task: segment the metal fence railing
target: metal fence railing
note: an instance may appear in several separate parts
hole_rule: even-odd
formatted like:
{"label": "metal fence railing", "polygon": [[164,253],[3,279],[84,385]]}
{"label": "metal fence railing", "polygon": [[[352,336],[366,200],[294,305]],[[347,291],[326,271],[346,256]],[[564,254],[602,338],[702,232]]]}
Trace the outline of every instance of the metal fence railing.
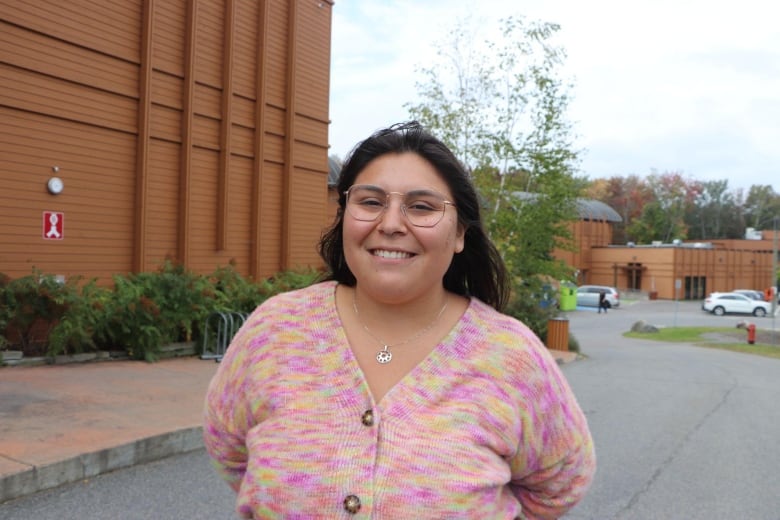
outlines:
{"label": "metal fence railing", "polygon": [[209,314],[205,320],[202,338],[203,344],[201,359],[212,359],[216,362],[220,362],[226,351],[231,340],[248,316],[247,313],[232,311],[216,311]]}

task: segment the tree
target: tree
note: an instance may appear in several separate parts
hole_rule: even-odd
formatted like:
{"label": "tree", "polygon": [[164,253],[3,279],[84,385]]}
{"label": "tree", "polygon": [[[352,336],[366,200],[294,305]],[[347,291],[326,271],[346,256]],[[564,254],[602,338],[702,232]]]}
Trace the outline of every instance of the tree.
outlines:
{"label": "tree", "polygon": [[754,185],[750,187],[745,203],[745,221],[747,226],[759,230],[772,228],[774,216],[780,215],[780,195],[775,192],[771,185]]}
{"label": "tree", "polygon": [[699,184],[685,179],[680,172],[667,173],[661,174],[654,173],[647,177],[646,181],[652,194],[652,201],[644,205],[641,215],[630,223],[627,229],[629,238],[634,242],[646,243],[658,240],[667,243],[675,239],[687,239],[687,228],[684,217],[698,195],[700,189]]}
{"label": "tree", "polygon": [[622,221],[613,227],[613,242],[621,245],[635,238],[629,238],[628,228],[630,224],[640,218],[645,205],[650,203],[653,199],[653,193],[645,180],[636,175],[630,175],[626,177],[614,176],[607,180],[603,197],[597,192],[589,191],[591,197],[606,203],[622,216]]}
{"label": "tree", "polygon": [[741,231],[744,227],[742,220],[742,209],[737,203],[734,193],[730,192],[728,188],[728,180],[700,182],[697,195],[685,218],[688,229],[688,239],[703,240],[727,238],[737,238],[741,236]]}
{"label": "tree", "polygon": [[515,278],[525,286],[538,284],[541,278],[571,279],[571,269],[551,256],[555,247],[572,248],[569,223],[577,217],[575,207],[578,184],[574,177],[579,154],[572,149],[569,124],[564,116],[569,102],[568,87],[556,74],[565,57],[563,50],[549,43],[560,26],[541,22],[527,22],[521,17],[511,17],[500,21],[501,31],[498,39],[476,44],[474,25],[470,19],[460,21],[449,34],[447,42],[438,48],[439,61],[421,71],[423,78],[417,85],[420,103],[406,105],[411,115],[444,140],[473,175],[488,212],[487,227]]}

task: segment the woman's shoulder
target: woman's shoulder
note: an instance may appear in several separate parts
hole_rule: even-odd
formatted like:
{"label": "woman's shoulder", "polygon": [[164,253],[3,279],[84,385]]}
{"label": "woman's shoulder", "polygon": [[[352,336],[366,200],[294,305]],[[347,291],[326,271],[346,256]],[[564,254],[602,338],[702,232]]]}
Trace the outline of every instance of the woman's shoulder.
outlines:
{"label": "woman's shoulder", "polygon": [[500,362],[508,366],[513,366],[517,364],[538,363],[546,363],[549,354],[545,346],[537,335],[525,324],[515,317],[499,312],[492,307],[476,299],[472,299],[469,309],[468,325],[464,330],[473,331],[473,335],[471,339],[480,345],[479,349],[484,349],[483,355],[492,359],[500,358]]}
{"label": "woman's shoulder", "polygon": [[274,334],[282,332],[296,331],[300,333],[308,328],[321,326],[332,321],[335,310],[334,296],[335,288],[335,282],[321,282],[303,288],[279,293],[262,302],[247,318],[242,328],[242,332],[247,332],[252,335],[263,334]]}
{"label": "woman's shoulder", "polygon": [[494,308],[478,299],[472,298],[469,306],[469,310],[473,319],[482,322],[486,331],[498,331],[519,332],[523,333],[530,332],[533,334],[527,326],[521,321],[514,317],[498,311]]}

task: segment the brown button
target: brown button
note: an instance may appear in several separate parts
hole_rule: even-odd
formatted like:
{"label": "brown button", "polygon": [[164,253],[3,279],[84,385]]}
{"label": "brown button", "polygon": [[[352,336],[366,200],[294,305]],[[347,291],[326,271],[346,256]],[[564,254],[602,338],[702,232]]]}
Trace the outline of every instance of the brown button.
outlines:
{"label": "brown button", "polygon": [[361,506],[360,500],[357,496],[353,495],[348,495],[344,500],[343,504],[346,511],[352,514],[356,514],[360,510]]}
{"label": "brown button", "polygon": [[361,419],[363,425],[367,426],[371,426],[374,424],[374,420],[373,411],[371,410],[367,410],[362,414]]}

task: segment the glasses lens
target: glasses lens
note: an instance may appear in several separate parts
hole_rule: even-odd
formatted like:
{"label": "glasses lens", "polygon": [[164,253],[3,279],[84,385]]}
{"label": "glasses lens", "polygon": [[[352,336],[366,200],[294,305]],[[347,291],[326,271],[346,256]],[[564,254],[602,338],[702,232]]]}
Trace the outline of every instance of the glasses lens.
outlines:
{"label": "glasses lens", "polygon": [[408,219],[413,225],[421,227],[431,227],[436,225],[441,219],[445,210],[445,199],[439,194],[435,192],[424,190],[410,192],[405,195],[404,202],[405,212]]}
{"label": "glasses lens", "polygon": [[373,221],[382,213],[385,208],[387,197],[386,192],[379,188],[368,186],[361,186],[353,186],[349,189],[347,199],[347,208],[351,216],[357,220],[366,221]]}

